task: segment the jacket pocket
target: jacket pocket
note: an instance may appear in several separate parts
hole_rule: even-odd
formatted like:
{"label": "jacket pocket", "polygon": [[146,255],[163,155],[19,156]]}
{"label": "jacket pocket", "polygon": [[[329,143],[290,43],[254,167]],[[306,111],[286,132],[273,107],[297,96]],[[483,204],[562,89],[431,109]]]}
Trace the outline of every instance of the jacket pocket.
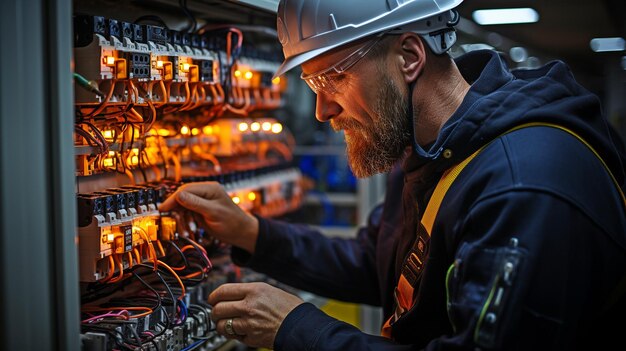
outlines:
{"label": "jacket pocket", "polygon": [[461,332],[472,338],[476,344],[486,348],[495,347],[500,341],[499,332],[507,320],[505,310],[515,285],[518,270],[523,261],[524,253],[517,245],[517,240],[513,238],[509,246],[501,247],[488,247],[470,243],[463,243],[459,248],[454,261],[448,270],[446,277],[446,283],[448,315],[455,333]]}

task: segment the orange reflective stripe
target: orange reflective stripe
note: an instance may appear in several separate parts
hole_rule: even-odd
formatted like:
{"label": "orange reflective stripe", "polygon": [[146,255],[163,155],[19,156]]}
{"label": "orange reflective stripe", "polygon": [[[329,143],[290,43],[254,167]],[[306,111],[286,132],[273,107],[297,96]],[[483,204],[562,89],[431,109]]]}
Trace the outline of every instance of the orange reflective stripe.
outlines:
{"label": "orange reflective stripe", "polygon": [[391,317],[386,321],[381,330],[381,336],[388,338],[391,338],[391,330],[392,328],[390,324],[393,317],[393,314],[392,317]]}
{"label": "orange reflective stripe", "polygon": [[403,310],[408,310],[413,304],[412,298],[414,289],[404,276],[405,275],[401,275],[398,284],[397,288],[398,294],[397,299],[400,306]]}

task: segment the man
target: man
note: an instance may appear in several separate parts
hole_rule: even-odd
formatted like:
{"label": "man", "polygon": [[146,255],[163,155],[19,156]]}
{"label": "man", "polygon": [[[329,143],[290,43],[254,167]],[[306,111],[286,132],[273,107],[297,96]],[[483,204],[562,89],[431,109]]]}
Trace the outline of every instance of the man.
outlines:
{"label": "man", "polygon": [[623,145],[602,116],[598,99],[576,83],[565,64],[557,61],[535,70],[510,72],[499,54],[489,51],[473,52],[454,61],[445,53],[455,39],[453,28],[458,19],[454,9],[462,0],[348,1],[322,0],[285,0],[279,4],[278,29],[286,59],[278,74],[301,64],[304,78],[317,95],[316,117],[345,132],[349,162],[359,178],[390,170],[399,162],[402,170],[391,172],[385,203],[372,213],[369,223],[354,240],[329,239],[309,228],[248,215],[238,209],[217,183],[186,184],[162,205],[163,210],[182,208],[200,213],[213,236],[233,245],[233,259],[295,287],[337,299],[382,306],[386,321],[379,336],[367,335],[352,326],[336,320],[290,294],[264,284],[237,284],[221,286],[209,297],[218,331],[251,345],[284,350],[329,350],[568,349],[600,348],[619,338],[624,322],[626,279],[626,205],[620,189],[625,181]]}

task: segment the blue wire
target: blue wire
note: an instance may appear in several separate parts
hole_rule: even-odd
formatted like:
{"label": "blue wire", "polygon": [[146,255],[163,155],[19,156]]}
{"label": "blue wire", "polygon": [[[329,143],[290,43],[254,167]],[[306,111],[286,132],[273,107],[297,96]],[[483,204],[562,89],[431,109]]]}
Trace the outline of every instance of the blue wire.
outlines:
{"label": "blue wire", "polygon": [[182,322],[183,324],[187,317],[187,307],[183,301],[182,300],[178,300],[176,301],[180,304],[181,312],[181,324]]}
{"label": "blue wire", "polygon": [[205,342],[209,340],[200,340],[193,343],[187,347],[181,350],[182,351],[188,351],[192,350],[200,344]]}

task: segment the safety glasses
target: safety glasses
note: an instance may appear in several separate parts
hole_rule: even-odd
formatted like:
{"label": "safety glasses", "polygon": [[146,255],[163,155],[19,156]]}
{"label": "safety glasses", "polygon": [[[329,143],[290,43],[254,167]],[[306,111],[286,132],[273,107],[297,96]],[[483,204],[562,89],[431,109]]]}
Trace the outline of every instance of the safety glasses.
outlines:
{"label": "safety glasses", "polygon": [[301,77],[313,91],[317,94],[322,90],[327,93],[334,94],[338,92],[336,76],[343,73],[358,63],[380,40],[383,36],[383,32],[371,40],[367,42],[338,63],[326,69],[306,75],[302,74]]}

